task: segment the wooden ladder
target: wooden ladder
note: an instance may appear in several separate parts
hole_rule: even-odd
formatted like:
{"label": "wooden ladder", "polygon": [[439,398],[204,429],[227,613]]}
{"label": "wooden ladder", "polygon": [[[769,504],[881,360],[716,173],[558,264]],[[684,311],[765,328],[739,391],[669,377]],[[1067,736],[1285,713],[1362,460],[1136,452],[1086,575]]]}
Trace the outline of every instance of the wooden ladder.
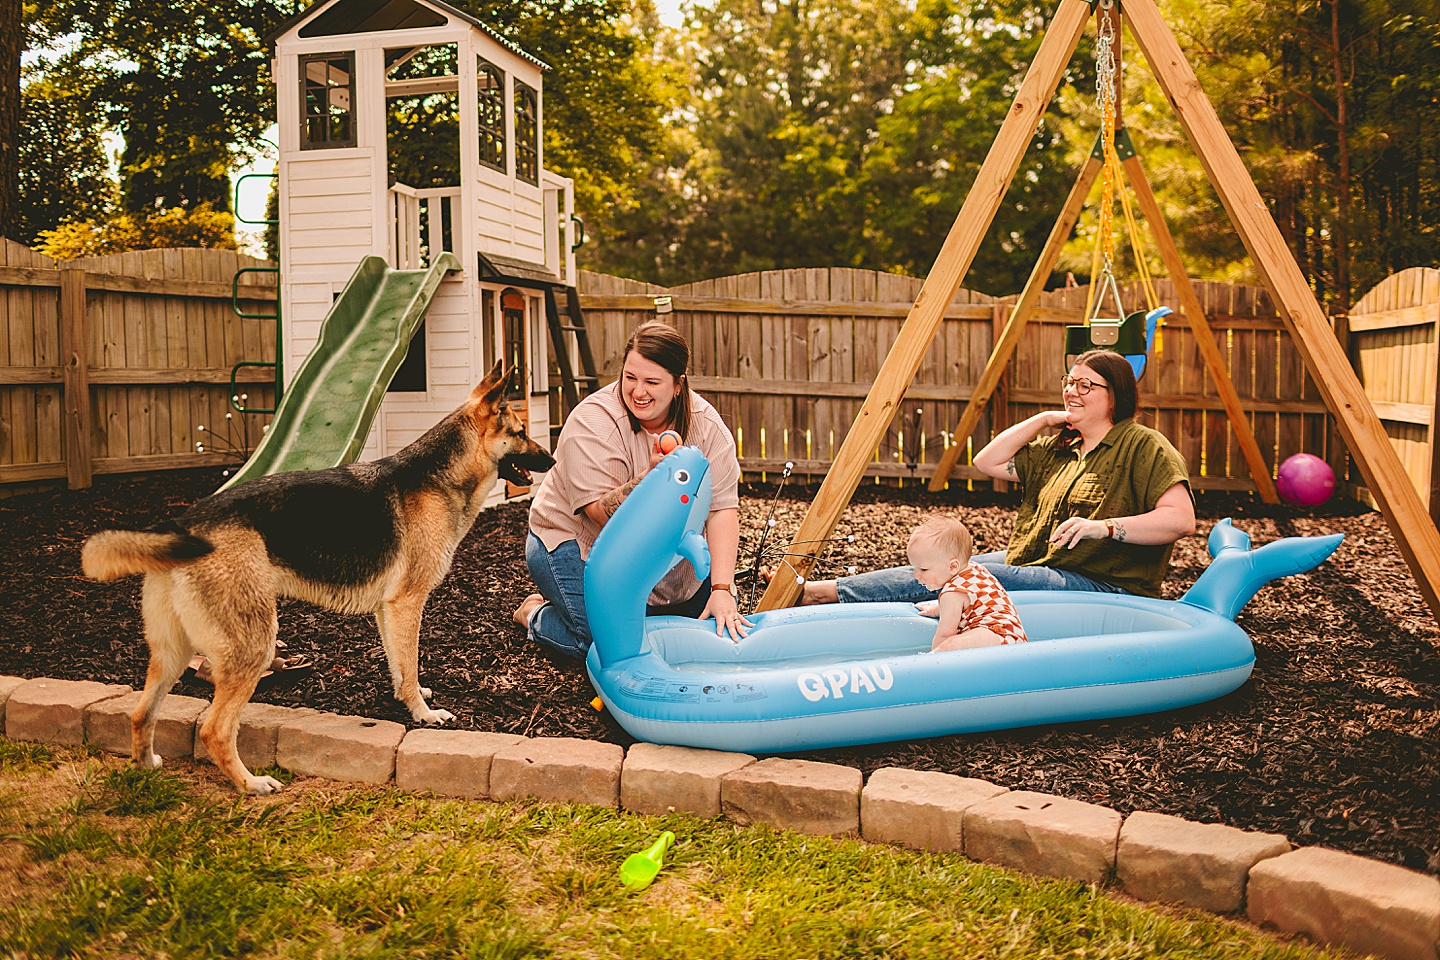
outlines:
{"label": "wooden ladder", "polygon": [[[552,346],[561,379],[561,423],[583,398],[599,386],[600,380],[580,303],[578,291],[574,286],[565,286],[565,312],[562,316],[556,293],[556,287],[550,286],[545,289],[546,313]],[[572,363],[572,345],[580,362],[582,373],[577,374]],[[552,425],[552,433],[558,433],[559,424]]]}

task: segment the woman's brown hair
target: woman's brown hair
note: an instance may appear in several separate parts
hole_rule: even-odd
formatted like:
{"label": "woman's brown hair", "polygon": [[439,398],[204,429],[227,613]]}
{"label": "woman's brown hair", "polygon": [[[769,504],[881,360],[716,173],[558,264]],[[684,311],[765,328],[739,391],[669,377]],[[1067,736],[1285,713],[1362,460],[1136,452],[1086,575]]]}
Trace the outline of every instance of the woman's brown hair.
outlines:
{"label": "woman's brown hair", "polygon": [[[690,398],[691,394],[688,382],[689,347],[684,337],[673,328],[661,322],[651,321],[637,327],[626,342],[622,355],[622,362],[634,350],[643,358],[659,365],[672,375],[680,388],[671,406],[672,428],[679,433],[683,441],[687,440],[692,418]],[[627,406],[626,411],[634,432],[638,433],[644,428]]]}
{"label": "woman's brown hair", "polygon": [[1088,366],[1102,377],[1108,386],[1111,402],[1111,423],[1119,423],[1134,416],[1138,407],[1139,395],[1138,386],[1131,363],[1122,355],[1106,349],[1091,349],[1076,358],[1071,367],[1082,365]]}

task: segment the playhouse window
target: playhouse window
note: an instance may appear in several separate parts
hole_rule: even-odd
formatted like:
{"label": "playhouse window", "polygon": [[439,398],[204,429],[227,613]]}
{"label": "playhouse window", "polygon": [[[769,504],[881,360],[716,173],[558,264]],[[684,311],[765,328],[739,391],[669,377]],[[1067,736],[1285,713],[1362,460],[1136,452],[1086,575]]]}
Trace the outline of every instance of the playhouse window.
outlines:
{"label": "playhouse window", "polygon": [[498,67],[481,57],[477,57],[479,152],[481,164],[503,172],[506,168],[505,142],[504,73]]}
{"label": "playhouse window", "polygon": [[[457,186],[462,182],[460,151],[459,53],[457,44],[448,43],[386,49],[386,140],[390,184],[403,184],[421,190]],[[421,195],[422,204],[433,222],[443,205],[440,197]]]}
{"label": "playhouse window", "polygon": [[505,363],[512,373],[507,386],[506,396],[512,399],[525,399],[528,382],[525,343],[525,316],[526,298],[518,291],[512,288],[502,292],[501,303]]}
{"label": "playhouse window", "polygon": [[349,147],[357,144],[354,122],[354,53],[308,55],[300,57],[302,111],[302,149]]}
{"label": "playhouse window", "polygon": [[534,89],[517,80],[515,84],[515,130],[516,178],[537,186],[539,181],[538,138],[538,97]]}

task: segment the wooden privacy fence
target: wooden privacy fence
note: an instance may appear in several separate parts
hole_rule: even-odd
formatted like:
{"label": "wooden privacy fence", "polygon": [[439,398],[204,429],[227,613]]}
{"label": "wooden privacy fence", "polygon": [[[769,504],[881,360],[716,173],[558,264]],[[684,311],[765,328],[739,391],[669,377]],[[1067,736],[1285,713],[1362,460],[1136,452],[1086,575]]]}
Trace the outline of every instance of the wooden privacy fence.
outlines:
{"label": "wooden privacy fence", "polygon": [[[624,339],[637,323],[655,317],[653,297],[668,294],[675,311],[667,317],[692,343],[694,384],[733,425],[746,472],[777,471],[790,459],[799,474],[824,474],[913,302],[923,280],[852,269],[832,268],[777,271],[723,278],[667,289],[582,271],[581,301],[604,374],[617,376]],[[1262,287],[1197,282],[1198,295],[1271,471],[1293,452],[1308,451],[1333,461],[1343,479],[1346,453],[1332,436],[1323,400]],[[928,478],[947,443],[1014,300],[960,290],[867,475],[894,478]],[[1197,488],[1251,490],[1254,485],[1191,330],[1180,315],[1168,280],[1157,283],[1160,301],[1177,309],[1162,331],[1159,350],[1142,379],[1142,420],[1164,432],[1185,456]],[[977,450],[996,430],[1059,403],[1065,325],[1082,323],[1088,289],[1076,286],[1043,294],[989,410],[972,437],[958,439]],[[1122,290],[1128,309],[1145,305],[1139,286]],[[955,479],[977,479],[983,476],[962,457]]]}
{"label": "wooden privacy fence", "polygon": [[[268,417],[227,417],[231,366],[242,361],[274,361],[275,321],[239,318],[232,307],[232,280],[241,268],[264,268],[272,265],[231,251],[200,249],[142,251],[59,263],[10,241],[0,241],[0,284],[5,336],[0,342],[0,483],[13,485],[64,478],[74,487],[89,485],[91,473],[124,473],[215,464],[236,459],[222,452],[227,440],[242,446],[247,428],[252,446]],[[273,274],[247,272],[241,276],[242,308],[247,313],[273,312],[276,290]],[[272,406],[272,370],[246,367],[240,376],[251,407]],[[196,441],[205,441],[207,453],[196,453]]]}
{"label": "wooden privacy fence", "polygon": [[1440,446],[1436,442],[1437,421],[1440,417],[1440,368],[1440,268],[1410,268],[1385,279],[1356,303],[1348,318],[1349,353],[1369,396],[1401,461],[1434,518],[1440,521]]}
{"label": "wooden privacy fence", "polygon": [[[60,479],[82,487],[92,473],[123,473],[216,464],[236,459],[219,451],[229,422],[237,444],[256,442],[268,416],[226,418],[229,371],[236,362],[274,360],[274,323],[237,317],[229,302],[236,271],[271,265],[227,250],[150,250],[59,264],[10,241],[0,241],[0,314],[0,485],[9,490]],[[748,475],[779,471],[790,460],[799,475],[823,476],[922,285],[922,280],[844,267],[750,273],[668,289],[583,271],[579,281],[592,345],[606,379],[618,375],[622,343],[637,323],[656,317],[654,297],[671,296],[674,312],[666,315],[693,343],[695,384],[733,426]],[[1439,515],[1440,481],[1435,439],[1440,270],[1407,270],[1384,281],[1358,302],[1349,319],[1349,348],[1357,370],[1417,488]],[[1328,459],[1352,494],[1364,496],[1316,388],[1264,291],[1257,287],[1198,282],[1196,290],[1271,471],[1290,454],[1306,450]],[[930,477],[1013,301],[961,290],[867,473],[890,482]],[[1142,384],[1142,420],[1162,430],[1186,456],[1197,488],[1251,490],[1253,485],[1189,326],[1178,316],[1170,318]],[[1087,290],[1079,287],[1044,293],[990,409],[966,444],[977,450],[996,430],[1058,402],[1065,325],[1081,322]],[[272,273],[241,275],[242,309],[248,313],[271,312],[276,294]],[[246,367],[241,378],[251,407],[271,406],[270,370]],[[956,480],[981,479],[963,456]],[[1160,301],[1176,307],[1168,281],[1160,281]],[[1144,305],[1138,289],[1124,290],[1128,307]]]}

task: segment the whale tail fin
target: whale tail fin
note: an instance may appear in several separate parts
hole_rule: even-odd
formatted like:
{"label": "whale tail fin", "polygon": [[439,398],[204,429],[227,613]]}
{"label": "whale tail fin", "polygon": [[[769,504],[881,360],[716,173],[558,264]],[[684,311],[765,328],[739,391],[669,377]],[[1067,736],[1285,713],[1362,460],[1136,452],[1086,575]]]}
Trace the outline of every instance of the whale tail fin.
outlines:
{"label": "whale tail fin", "polygon": [[1249,549],[1250,537],[1225,518],[1212,529],[1208,544],[1213,561],[1180,600],[1233,620],[1258,590],[1273,579],[1311,570],[1330,556],[1344,538],[1342,533],[1325,536],[1284,538],[1253,550]]}

